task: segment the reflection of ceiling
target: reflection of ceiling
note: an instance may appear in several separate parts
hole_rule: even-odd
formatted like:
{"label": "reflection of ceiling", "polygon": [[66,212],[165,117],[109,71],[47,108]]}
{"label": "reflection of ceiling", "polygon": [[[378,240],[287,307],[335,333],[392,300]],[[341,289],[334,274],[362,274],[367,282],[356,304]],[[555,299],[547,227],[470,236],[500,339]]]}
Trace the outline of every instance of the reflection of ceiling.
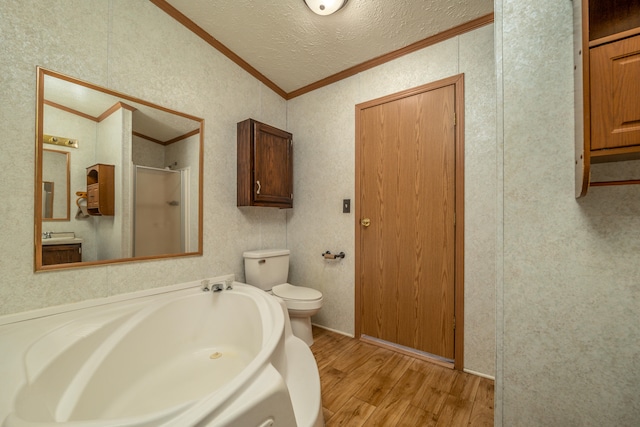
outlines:
{"label": "reflection of ceiling", "polygon": [[349,0],[344,8],[330,16],[318,16],[311,12],[302,0],[283,0],[267,1],[245,0],[151,0],[159,6],[168,3],[241,58],[285,92],[291,92],[362,63],[397,50],[452,28],[493,12],[493,0]]}
{"label": "reflection of ceiling", "polygon": [[97,121],[100,116],[116,104],[121,102],[133,108],[133,131],[149,139],[159,142],[167,142],[194,131],[200,127],[199,123],[193,120],[136,102],[81,85],[46,75],[44,87],[44,98],[46,102],[55,104],[91,117]]}

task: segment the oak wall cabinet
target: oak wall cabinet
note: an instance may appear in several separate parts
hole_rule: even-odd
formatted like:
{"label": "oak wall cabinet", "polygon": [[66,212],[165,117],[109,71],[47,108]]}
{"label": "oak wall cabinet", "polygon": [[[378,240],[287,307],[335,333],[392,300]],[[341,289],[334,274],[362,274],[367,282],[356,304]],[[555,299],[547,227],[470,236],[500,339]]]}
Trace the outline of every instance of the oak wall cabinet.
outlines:
{"label": "oak wall cabinet", "polygon": [[289,208],[293,207],[293,159],[292,134],[252,119],[248,119],[237,124],[237,206],[255,206]]}
{"label": "oak wall cabinet", "polygon": [[86,181],[87,179],[87,210],[90,215],[98,216],[102,215],[109,216],[113,216],[115,212],[115,200],[114,165],[101,164],[97,164],[87,168]]}
{"label": "oak wall cabinet", "polygon": [[574,0],[574,34],[576,129],[576,198],[587,194],[589,186],[605,185],[638,184],[640,179],[600,182],[591,182],[591,168],[593,164],[640,159],[640,0]]}

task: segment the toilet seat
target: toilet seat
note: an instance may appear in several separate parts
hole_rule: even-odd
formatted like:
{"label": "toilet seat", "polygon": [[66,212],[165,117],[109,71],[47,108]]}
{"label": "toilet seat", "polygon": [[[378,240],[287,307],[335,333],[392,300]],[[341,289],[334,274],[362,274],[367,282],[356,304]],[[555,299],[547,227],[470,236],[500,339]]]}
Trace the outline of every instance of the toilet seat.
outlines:
{"label": "toilet seat", "polygon": [[276,296],[284,300],[288,309],[299,310],[313,310],[318,309],[322,306],[323,294],[315,289],[298,286],[294,286],[288,283],[286,283],[272,287],[272,293]]}

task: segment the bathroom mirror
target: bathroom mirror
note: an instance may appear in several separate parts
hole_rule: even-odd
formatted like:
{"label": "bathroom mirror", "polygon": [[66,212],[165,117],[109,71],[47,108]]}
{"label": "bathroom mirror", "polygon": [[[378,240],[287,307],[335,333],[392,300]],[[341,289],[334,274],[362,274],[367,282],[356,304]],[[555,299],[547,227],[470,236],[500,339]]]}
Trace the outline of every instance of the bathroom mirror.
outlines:
{"label": "bathroom mirror", "polygon": [[[202,207],[203,119],[160,106],[49,70],[38,67],[37,82],[35,212],[35,271],[42,271],[174,257],[202,255]],[[44,145],[44,135],[55,135],[77,141],[77,147]],[[81,259],[66,260],[51,251],[64,252],[65,245],[81,245]]]}
{"label": "bathroom mirror", "polygon": [[62,151],[47,149],[43,149],[42,170],[42,221],[69,221],[70,217],[69,183],[70,169],[70,153]]}

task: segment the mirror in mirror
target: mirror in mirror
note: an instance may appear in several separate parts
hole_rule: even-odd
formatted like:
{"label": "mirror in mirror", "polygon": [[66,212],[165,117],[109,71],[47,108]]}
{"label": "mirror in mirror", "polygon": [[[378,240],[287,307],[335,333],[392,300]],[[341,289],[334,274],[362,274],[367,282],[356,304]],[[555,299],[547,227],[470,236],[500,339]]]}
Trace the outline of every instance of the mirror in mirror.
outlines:
{"label": "mirror in mirror", "polygon": [[70,167],[70,152],[48,149],[43,149],[42,190],[42,221],[69,221],[70,213],[69,185]]}
{"label": "mirror in mirror", "polygon": [[[38,68],[36,125],[35,258],[35,270],[40,271],[182,256],[202,255],[202,205],[203,119],[169,109],[43,68]],[[59,140],[72,142],[45,149],[45,139],[50,135],[60,135]]]}

